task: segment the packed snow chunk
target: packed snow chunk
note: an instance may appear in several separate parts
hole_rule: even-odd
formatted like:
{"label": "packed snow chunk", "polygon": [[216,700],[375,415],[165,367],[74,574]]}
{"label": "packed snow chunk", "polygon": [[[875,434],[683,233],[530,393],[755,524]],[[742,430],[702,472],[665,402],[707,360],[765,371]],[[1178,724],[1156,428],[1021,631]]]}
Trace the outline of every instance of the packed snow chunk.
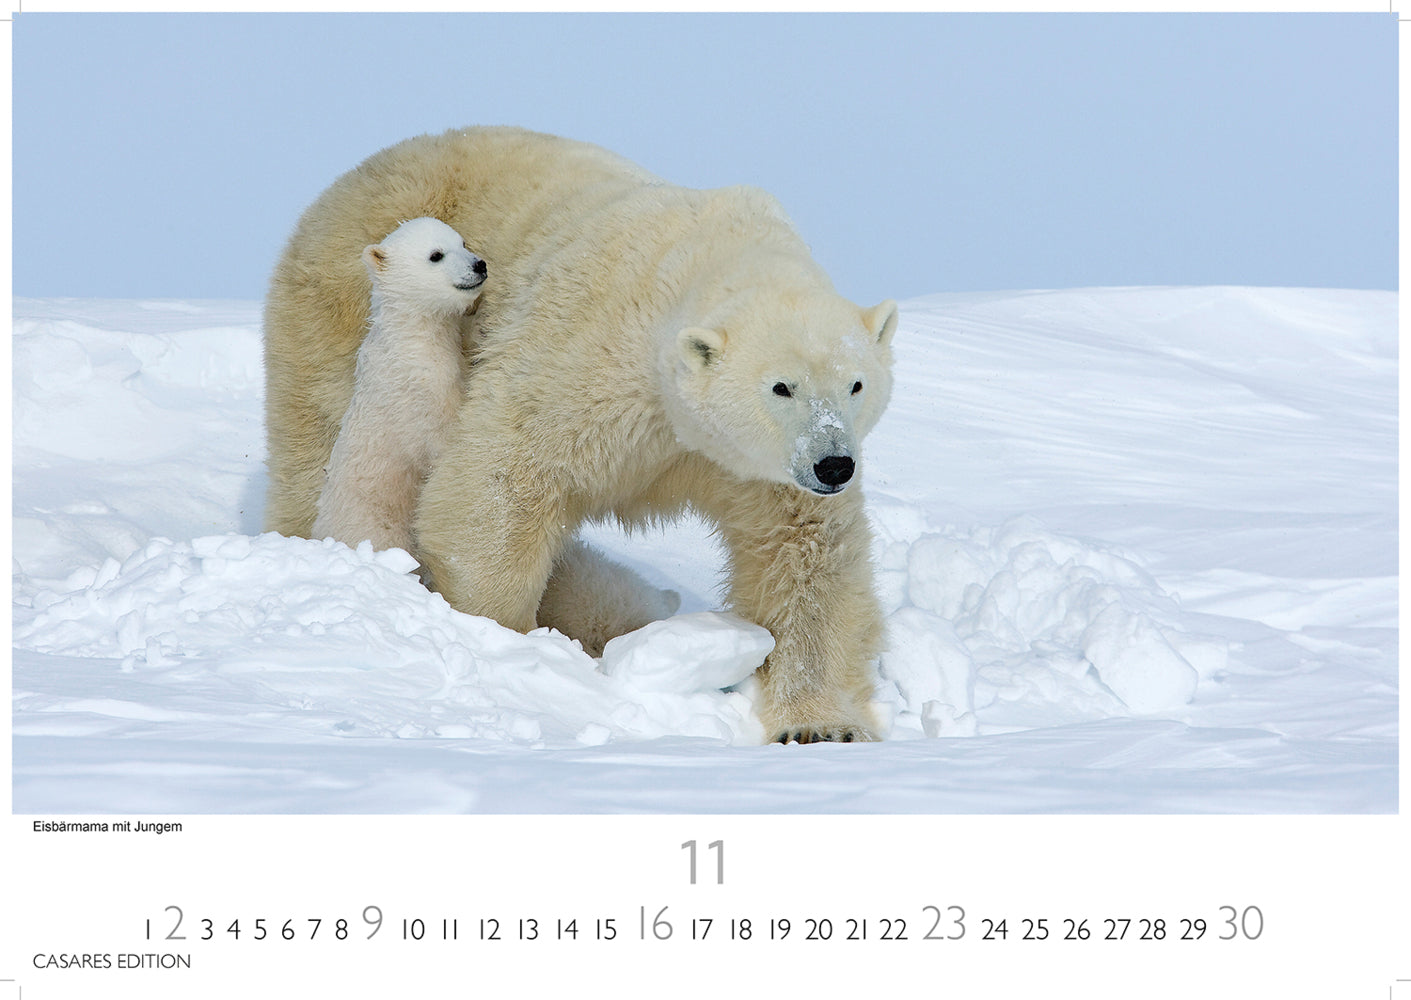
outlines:
{"label": "packed snow chunk", "polygon": [[986,546],[966,539],[936,535],[928,535],[918,540],[908,552],[908,595],[913,605],[931,612],[943,619],[955,619],[969,600],[976,602],[981,589],[998,571],[999,565]]}
{"label": "packed snow chunk", "polygon": [[1084,653],[1106,685],[1136,713],[1158,712],[1187,704],[1195,694],[1198,673],[1185,658],[1175,650],[1156,626],[1143,616],[1127,612],[1119,604],[1112,604],[1103,609],[1085,631],[1081,640]]}
{"label": "packed snow chunk", "polygon": [[[1224,643],[1188,632],[1178,605],[1135,560],[1111,547],[1049,532],[1031,517],[1019,517],[1001,525],[925,534],[913,543],[907,556],[905,593],[909,604],[889,617],[889,649],[880,662],[883,676],[895,682],[906,704],[898,723],[931,736],[965,733],[995,731],[1156,712],[1180,707],[1192,699],[1201,672],[1208,676],[1225,664]],[[1187,657],[1187,651],[1199,661],[1200,672]]]}
{"label": "packed snow chunk", "polygon": [[577,741],[586,746],[598,746],[603,745],[610,741],[613,732],[607,727],[597,723],[588,723],[576,736]]}
{"label": "packed snow chunk", "polygon": [[915,707],[921,718],[926,736],[972,735],[974,731],[973,703],[975,664],[969,652],[950,623],[926,611],[914,607],[900,609],[887,620],[888,647],[881,660],[884,675],[896,684],[906,705]]}
{"label": "packed snow chunk", "polygon": [[753,673],[773,649],[774,639],[768,630],[729,613],[698,612],[653,622],[631,633],[614,638],[606,644],[601,661],[601,672],[641,691],[687,693],[720,690],[739,684]]}

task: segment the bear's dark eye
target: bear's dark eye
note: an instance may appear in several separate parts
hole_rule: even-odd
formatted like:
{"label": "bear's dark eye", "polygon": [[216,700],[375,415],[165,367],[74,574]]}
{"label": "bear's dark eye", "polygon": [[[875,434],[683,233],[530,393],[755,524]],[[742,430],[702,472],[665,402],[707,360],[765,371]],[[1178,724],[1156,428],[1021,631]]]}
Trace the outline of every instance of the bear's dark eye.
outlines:
{"label": "bear's dark eye", "polygon": [[855,395],[861,392],[863,387],[861,381],[854,382],[851,392],[854,396]]}
{"label": "bear's dark eye", "polygon": [[791,397],[792,393],[788,386],[782,382],[776,382],[772,388],[773,393],[778,396],[785,397]]}
{"label": "bear's dark eye", "polygon": [[431,253],[429,258],[431,262],[438,262],[443,259],[444,254],[441,251],[437,250]]}

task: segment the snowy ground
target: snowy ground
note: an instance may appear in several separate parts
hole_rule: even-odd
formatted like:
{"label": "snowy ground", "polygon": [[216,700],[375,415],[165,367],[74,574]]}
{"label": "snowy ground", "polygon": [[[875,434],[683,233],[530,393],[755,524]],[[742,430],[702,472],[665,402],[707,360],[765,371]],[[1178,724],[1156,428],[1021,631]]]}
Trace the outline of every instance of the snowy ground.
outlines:
{"label": "snowy ground", "polygon": [[701,524],[631,538],[595,528],[589,536],[683,600],[681,615],[618,642],[597,662],[556,634],[519,635],[456,612],[418,585],[406,556],[259,534],[264,477],[258,304],[239,302],[16,300],[14,328],[14,811],[23,813],[616,812],[1394,812],[1397,808],[1397,301],[1394,293],[1230,288],[1156,288],[936,296],[904,303],[893,406],[868,441],[864,467],[890,638],[878,704],[892,731],[882,745],[759,746],[747,679],[770,639],[717,612],[719,555]]}

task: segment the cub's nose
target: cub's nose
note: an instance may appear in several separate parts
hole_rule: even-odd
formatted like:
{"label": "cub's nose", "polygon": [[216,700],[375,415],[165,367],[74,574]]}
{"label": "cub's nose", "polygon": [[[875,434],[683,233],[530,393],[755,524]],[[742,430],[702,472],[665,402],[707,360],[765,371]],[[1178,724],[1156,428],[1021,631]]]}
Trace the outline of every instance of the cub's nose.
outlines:
{"label": "cub's nose", "polygon": [[854,470],[854,462],[850,457],[836,455],[823,458],[814,465],[814,473],[821,484],[830,487],[839,487],[851,480]]}
{"label": "cub's nose", "polygon": [[487,275],[487,263],[482,259],[477,259],[473,266],[474,273],[483,278]]}

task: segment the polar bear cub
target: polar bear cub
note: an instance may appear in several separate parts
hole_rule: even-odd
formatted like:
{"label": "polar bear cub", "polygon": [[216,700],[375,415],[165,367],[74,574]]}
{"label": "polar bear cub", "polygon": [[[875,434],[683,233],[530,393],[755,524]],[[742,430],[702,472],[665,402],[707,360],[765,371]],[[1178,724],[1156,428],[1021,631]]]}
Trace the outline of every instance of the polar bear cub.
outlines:
{"label": "polar bear cub", "polygon": [[352,546],[369,539],[375,549],[412,548],[412,516],[418,493],[463,398],[461,317],[476,305],[488,271],[484,261],[471,252],[460,234],[438,219],[423,217],[404,222],[379,243],[365,247],[361,257],[373,281],[369,327],[358,352],[353,393],[331,453],[312,531],[314,538],[331,537]]}

